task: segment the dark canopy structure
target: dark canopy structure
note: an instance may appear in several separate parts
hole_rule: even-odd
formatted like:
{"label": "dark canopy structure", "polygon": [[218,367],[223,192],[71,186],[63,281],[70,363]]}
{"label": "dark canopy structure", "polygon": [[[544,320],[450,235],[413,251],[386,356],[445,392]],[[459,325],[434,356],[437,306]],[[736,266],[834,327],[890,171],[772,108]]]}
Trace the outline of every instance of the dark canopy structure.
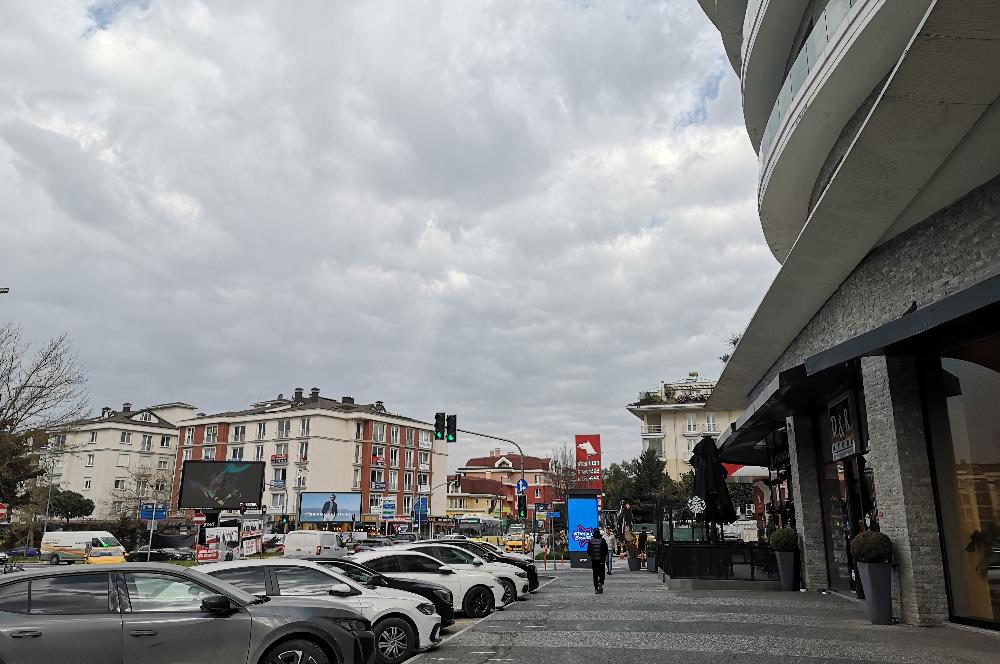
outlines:
{"label": "dark canopy structure", "polygon": [[733,523],[737,517],[725,480],[728,474],[719,457],[718,449],[713,438],[705,435],[693,450],[690,462],[694,469],[694,494],[705,500],[706,508],[704,517],[707,524],[716,524],[723,525]]}

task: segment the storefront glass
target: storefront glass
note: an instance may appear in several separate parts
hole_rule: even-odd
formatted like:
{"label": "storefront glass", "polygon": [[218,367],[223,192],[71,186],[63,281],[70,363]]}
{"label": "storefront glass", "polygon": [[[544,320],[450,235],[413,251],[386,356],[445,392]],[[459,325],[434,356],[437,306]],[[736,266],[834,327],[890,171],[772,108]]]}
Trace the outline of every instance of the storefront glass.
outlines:
{"label": "storefront glass", "polygon": [[930,361],[925,370],[924,389],[940,521],[944,543],[951,611],[955,619],[1000,628],[1000,419],[996,416],[1000,405],[1000,336],[966,346]]}

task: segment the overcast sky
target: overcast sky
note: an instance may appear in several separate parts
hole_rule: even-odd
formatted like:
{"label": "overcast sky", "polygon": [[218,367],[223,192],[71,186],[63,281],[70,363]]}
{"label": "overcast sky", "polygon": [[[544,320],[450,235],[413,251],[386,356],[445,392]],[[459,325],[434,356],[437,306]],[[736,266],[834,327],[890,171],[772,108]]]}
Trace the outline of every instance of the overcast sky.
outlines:
{"label": "overcast sky", "polygon": [[[517,438],[532,452],[544,453],[581,433],[602,433],[607,464],[640,451],[639,422],[623,408],[641,391],[695,370],[715,379],[728,333],[742,331],[778,267],[763,241],[755,210],[756,161],[742,124],[738,85],[715,30],[694,0],[369,2],[216,2],[107,0],[99,2],[0,2],[0,287],[0,319],[15,319],[36,343],[65,330],[73,338],[87,372],[94,408],[182,400],[209,412],[245,407],[251,401],[318,385],[327,396],[383,401],[394,412],[430,420],[437,409],[457,413],[461,427]],[[451,467],[491,447],[466,437],[452,449]]]}

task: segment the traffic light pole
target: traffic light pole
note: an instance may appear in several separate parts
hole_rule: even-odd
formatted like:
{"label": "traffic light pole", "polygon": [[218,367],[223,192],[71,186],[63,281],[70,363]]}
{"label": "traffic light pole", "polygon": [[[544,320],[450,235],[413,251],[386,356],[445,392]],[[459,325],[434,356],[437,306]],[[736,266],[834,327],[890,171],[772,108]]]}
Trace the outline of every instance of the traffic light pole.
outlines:
{"label": "traffic light pole", "polygon": [[520,465],[521,479],[524,479],[524,454],[522,449],[518,443],[512,440],[504,438],[467,430],[458,429],[459,432],[480,437],[505,442],[514,445],[518,450],[520,457]]}

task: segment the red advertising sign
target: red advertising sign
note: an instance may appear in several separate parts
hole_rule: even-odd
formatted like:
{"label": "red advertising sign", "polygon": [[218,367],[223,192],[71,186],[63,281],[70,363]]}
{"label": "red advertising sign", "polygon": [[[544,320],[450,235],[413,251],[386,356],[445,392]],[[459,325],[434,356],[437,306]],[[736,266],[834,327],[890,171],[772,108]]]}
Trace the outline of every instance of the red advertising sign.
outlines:
{"label": "red advertising sign", "polygon": [[196,553],[196,560],[200,562],[213,562],[219,560],[219,550],[207,547],[208,546],[198,546]]}
{"label": "red advertising sign", "polygon": [[8,506],[4,503],[0,503],[0,521],[5,520],[8,514]]}
{"label": "red advertising sign", "polygon": [[602,489],[602,467],[600,434],[576,435],[575,440],[576,456],[577,484],[578,488]]}

